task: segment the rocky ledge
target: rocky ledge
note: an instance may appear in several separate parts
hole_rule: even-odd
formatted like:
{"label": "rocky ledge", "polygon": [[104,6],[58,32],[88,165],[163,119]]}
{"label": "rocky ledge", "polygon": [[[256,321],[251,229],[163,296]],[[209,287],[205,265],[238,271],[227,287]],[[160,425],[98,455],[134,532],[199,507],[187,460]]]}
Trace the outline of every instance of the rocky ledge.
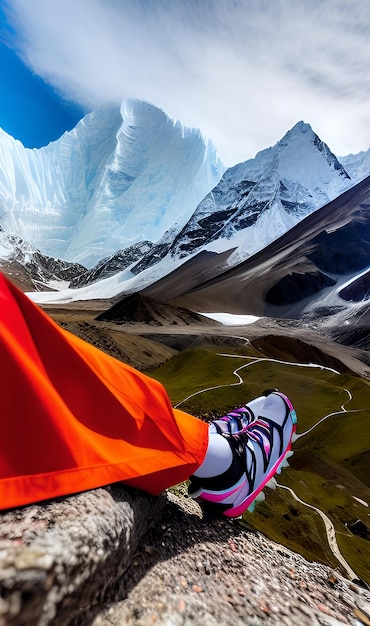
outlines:
{"label": "rocky ledge", "polygon": [[204,516],[197,504],[180,495],[169,494],[156,498],[117,485],[51,502],[2,513],[0,520],[0,626],[63,626],[72,625],[107,626],[156,624],[169,626],[186,625],[266,625],[329,626],[369,624],[370,593],[324,565],[308,562],[302,557],[250,530],[244,522],[214,519]]}
{"label": "rocky ledge", "polygon": [[165,498],[150,497],[138,491],[124,489],[119,484],[54,501],[12,510],[0,515],[0,626],[43,626],[50,624],[58,626],[76,623],[91,624],[91,615],[111,596],[112,588],[129,567],[139,544],[151,522],[159,517],[165,504]]}

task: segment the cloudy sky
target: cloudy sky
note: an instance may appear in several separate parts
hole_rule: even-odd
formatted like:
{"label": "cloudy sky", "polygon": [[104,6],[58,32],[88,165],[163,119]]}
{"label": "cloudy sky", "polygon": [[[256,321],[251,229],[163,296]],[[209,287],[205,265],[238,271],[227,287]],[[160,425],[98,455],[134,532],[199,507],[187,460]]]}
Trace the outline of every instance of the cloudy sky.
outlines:
{"label": "cloudy sky", "polygon": [[106,103],[121,102],[127,95],[148,100],[188,126],[198,127],[214,141],[225,164],[231,165],[254,156],[257,151],[274,144],[300,119],[310,123],[314,130],[338,156],[370,148],[370,13],[369,0],[0,0],[1,35],[0,46],[0,126],[30,146],[45,143],[73,125],[86,112]]}

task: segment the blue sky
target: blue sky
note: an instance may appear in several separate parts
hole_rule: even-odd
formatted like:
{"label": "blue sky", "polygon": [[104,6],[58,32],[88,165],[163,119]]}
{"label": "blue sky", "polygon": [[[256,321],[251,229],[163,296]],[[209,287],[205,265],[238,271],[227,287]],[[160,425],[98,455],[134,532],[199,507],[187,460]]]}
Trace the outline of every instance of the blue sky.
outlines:
{"label": "blue sky", "polygon": [[214,141],[225,164],[230,165],[253,157],[257,151],[274,144],[299,120],[305,120],[338,156],[370,148],[370,14],[368,0],[30,0],[0,0],[1,35],[0,42],[0,126],[29,147],[38,147],[59,136],[65,130],[72,128],[85,112],[110,103],[120,103],[126,96],[148,100],[188,126],[195,126]]}
{"label": "blue sky", "polygon": [[64,100],[51,84],[47,83],[24,63],[11,44],[14,35],[8,22],[0,2],[0,20],[1,28],[0,51],[0,74],[1,86],[0,109],[0,127],[15,138],[21,140],[26,147],[40,147],[57,138],[66,130],[73,128],[85,112],[77,103]]}

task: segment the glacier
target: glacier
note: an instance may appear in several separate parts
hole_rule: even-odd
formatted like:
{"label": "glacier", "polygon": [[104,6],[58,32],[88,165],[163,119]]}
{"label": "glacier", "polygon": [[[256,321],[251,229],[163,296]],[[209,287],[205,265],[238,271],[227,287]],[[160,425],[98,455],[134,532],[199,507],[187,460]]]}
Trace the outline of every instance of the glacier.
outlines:
{"label": "glacier", "polygon": [[[31,296],[38,302],[60,302],[109,297],[141,290],[169,273],[194,256],[205,251],[222,255],[224,270],[242,261],[265,247],[314,211],[320,208],[370,173],[370,151],[338,159],[305,122],[299,122],[273,146],[259,152],[255,157],[226,170],[218,158],[215,146],[203,136],[200,130],[187,128],[150,103],[128,98],[119,106],[107,107],[86,115],[73,130],[41,149],[29,149],[0,130],[0,259],[23,258],[26,243],[13,254],[12,241],[29,242],[26,255],[41,254],[58,260],[57,270],[48,277],[48,284],[61,289],[60,293],[38,293]],[[59,260],[78,264],[79,271],[73,274],[68,290],[58,278],[65,270]]]}
{"label": "glacier", "polygon": [[66,133],[58,140],[40,149],[29,149],[0,129],[0,225],[8,234],[20,236],[46,255],[78,263],[90,269],[102,259],[143,240],[156,241],[176,222],[179,230],[184,226],[198,204],[220,179],[225,169],[218,157],[216,147],[197,129],[187,128],[150,103],[134,99],[125,99],[119,107],[113,106],[98,110],[84,117],[72,131]]}

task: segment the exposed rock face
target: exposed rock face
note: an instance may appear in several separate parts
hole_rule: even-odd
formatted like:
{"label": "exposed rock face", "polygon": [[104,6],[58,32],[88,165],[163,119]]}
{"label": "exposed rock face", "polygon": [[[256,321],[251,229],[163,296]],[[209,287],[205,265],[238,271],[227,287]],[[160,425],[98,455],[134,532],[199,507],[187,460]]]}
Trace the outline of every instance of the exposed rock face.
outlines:
{"label": "exposed rock face", "polygon": [[[154,623],[165,626],[195,624],[238,626],[243,624],[299,626],[357,624],[356,618],[369,615],[370,593],[321,564],[308,562],[302,557],[254,532],[238,522],[204,517],[197,504],[181,496],[154,498],[116,485],[53,502],[11,511],[1,515],[0,558],[0,626],[60,626],[93,624],[97,626],[145,625]],[[157,522],[145,536],[150,522]]]}
{"label": "exposed rock face", "polygon": [[148,253],[152,247],[152,243],[148,241],[143,241],[117,252],[109,257],[103,259],[91,269],[85,271],[79,275],[73,278],[69,286],[72,288],[76,288],[88,285],[113,275],[118,272],[123,270],[133,263],[139,260],[143,255]]}
{"label": "exposed rock face", "polygon": [[370,270],[369,270],[358,278],[358,279],[351,282],[348,286],[343,288],[340,292],[340,297],[347,301],[354,302],[358,302],[365,301],[370,299]]}
{"label": "exposed rock face", "polygon": [[13,278],[15,274],[22,273],[31,286],[31,290],[40,290],[48,285],[50,286],[51,281],[69,281],[86,270],[82,265],[65,261],[44,255],[36,248],[18,236],[12,235],[7,235],[0,226],[0,270]]}
{"label": "exposed rock face", "polygon": [[63,626],[95,609],[104,598],[109,597],[112,586],[128,567],[140,540],[163,506],[165,500],[148,496],[140,492],[125,489],[118,485],[80,494],[56,501],[13,510],[0,515],[0,626],[44,626],[48,624]]}
{"label": "exposed rock face", "polygon": [[330,229],[322,231],[318,236],[313,238],[310,243],[313,247],[313,251],[306,256],[320,269],[325,272],[330,272],[336,274],[346,274],[363,269],[368,266],[370,259],[370,231],[369,227],[370,203],[368,200],[366,203],[361,203],[358,213],[354,215],[350,222],[350,215],[348,218],[349,223],[339,227],[331,233]]}
{"label": "exposed rock face", "polygon": [[266,302],[273,305],[278,306],[295,303],[322,290],[326,287],[336,285],[336,280],[319,271],[313,271],[300,274],[299,272],[292,272],[286,275],[267,292],[266,297]]}
{"label": "exposed rock face", "polygon": [[124,624],[142,626],[153,623],[162,626],[221,626],[241,626],[246,625],[281,626],[338,626],[342,624],[355,624],[356,617],[369,611],[370,594],[350,583],[329,568],[317,563],[308,563],[304,558],[250,530],[236,521],[217,520],[204,517],[195,503],[169,494],[170,502],[165,508],[162,522],[145,537],[140,556],[121,581],[127,598],[103,611],[95,620],[92,626],[120,626]]}

